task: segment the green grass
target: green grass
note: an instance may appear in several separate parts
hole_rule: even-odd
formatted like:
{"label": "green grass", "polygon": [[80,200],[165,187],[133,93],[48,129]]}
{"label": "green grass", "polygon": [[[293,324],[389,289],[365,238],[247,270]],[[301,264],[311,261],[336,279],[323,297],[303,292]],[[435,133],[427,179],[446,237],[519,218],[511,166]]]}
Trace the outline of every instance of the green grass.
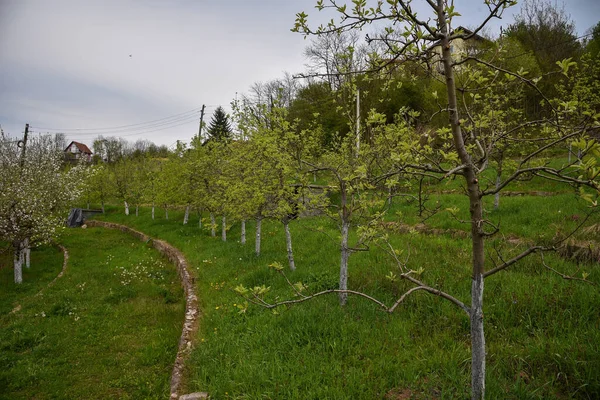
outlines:
{"label": "green grass", "polygon": [[[51,247],[32,250],[32,269],[25,272],[23,285],[12,284],[12,268],[3,267],[0,271],[0,366],[0,399],[74,399],[78,398],[161,399],[168,397],[170,376],[181,332],[184,309],[183,295],[175,269],[153,249],[121,232],[102,229],[68,229],[60,242],[68,248],[70,255],[67,273],[51,287],[46,288],[47,283],[57,275],[63,265],[62,253]],[[16,314],[8,314],[17,303],[23,308]],[[44,289],[42,296],[34,296],[40,289]]]}
{"label": "green grass", "polygon": [[[271,312],[252,305],[241,315],[238,305],[244,301],[231,290],[238,284],[271,286],[270,300],[291,297],[291,292],[281,277],[266,267],[274,260],[287,265],[282,225],[272,221],[263,222],[263,253],[258,257],[254,255],[253,222],[248,223],[248,244],[239,244],[239,225],[232,226],[226,244],[197,227],[197,216],[184,227],[181,212],[171,211],[168,222],[158,212],[156,221],[150,220],[148,209],[142,209],[139,217],[122,215],[122,209],[111,209],[110,213],[99,218],[127,224],[170,242],[185,253],[196,272],[199,298],[203,312],[197,344],[191,356],[188,384],[189,391],[206,390],[216,399],[383,399],[387,392],[409,389],[419,398],[468,398],[470,375],[469,320],[448,302],[422,293],[415,293],[392,315],[384,314],[366,300],[355,298],[343,309],[339,307],[335,296],[319,298],[304,304]],[[597,398],[600,394],[600,295],[597,288],[583,283],[568,282],[544,269],[538,256],[532,256],[510,270],[498,274],[487,281],[484,305],[488,351],[488,398],[540,399],[551,398]],[[409,268],[425,267],[422,279],[470,303],[470,244],[468,239],[407,234],[392,236],[395,247],[410,255]],[[293,282],[302,281],[313,291],[336,287],[339,261],[338,244],[314,229],[321,225],[334,238],[337,234],[332,224],[319,218],[309,218],[291,223],[297,271],[288,275]],[[532,239],[552,237],[556,226],[563,228],[570,224],[568,216],[583,209],[571,194],[550,197],[505,198],[499,211],[490,211],[490,216],[500,218],[505,232]],[[389,304],[409,286],[403,283],[392,283],[383,276],[395,267],[379,249],[373,248],[370,252],[354,254],[350,260],[350,287],[376,296]],[[577,266],[549,253],[545,261],[559,271],[588,271],[590,280],[600,283],[597,265]],[[466,228],[446,214],[427,222],[441,227]],[[416,222],[412,205],[397,205],[407,222]],[[509,256],[523,250],[523,245],[508,245],[500,239],[497,243]],[[465,210],[459,196],[447,195],[439,200]],[[496,257],[490,248],[488,269]]]}

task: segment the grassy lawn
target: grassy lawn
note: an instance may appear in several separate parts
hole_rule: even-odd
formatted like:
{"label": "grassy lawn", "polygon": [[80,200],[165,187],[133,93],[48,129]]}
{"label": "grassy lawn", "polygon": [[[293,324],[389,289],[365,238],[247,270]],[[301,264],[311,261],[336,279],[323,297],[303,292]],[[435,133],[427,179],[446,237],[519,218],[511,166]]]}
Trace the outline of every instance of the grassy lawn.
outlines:
{"label": "grassy lawn", "polygon": [[[109,398],[130,399],[163,399],[168,397],[170,376],[177,348],[184,311],[183,293],[174,267],[153,249],[121,232],[101,229],[68,229],[60,241],[68,249],[70,256],[67,273],[50,288],[45,287],[59,272],[63,262],[62,253],[51,246],[32,251],[32,267],[24,275],[24,283],[19,286],[13,284],[9,257],[3,256],[0,277],[0,399],[105,399]],[[15,314],[9,314],[17,303],[23,308]],[[34,295],[44,288],[42,296]]]}
{"label": "grassy lawn", "polygon": [[[203,311],[198,339],[189,364],[188,391],[207,391],[216,399],[393,399],[410,392],[417,398],[469,398],[470,371],[469,318],[445,300],[416,292],[393,315],[387,315],[366,300],[352,297],[347,307],[340,309],[335,296],[323,297],[301,305],[269,311],[252,305],[240,313],[243,300],[231,290],[239,284],[270,286],[269,300],[293,297],[282,277],[266,267],[275,260],[287,266],[282,224],[272,221],[263,222],[263,250],[261,256],[254,255],[253,222],[248,223],[248,244],[239,244],[239,225],[232,225],[226,244],[198,227],[196,215],[184,226],[182,212],[171,211],[169,221],[159,212],[153,221],[149,209],[141,209],[139,217],[122,215],[122,210],[114,208],[100,219],[123,223],[170,242],[184,252],[196,272],[200,304]],[[487,393],[489,398],[541,399],[550,398],[597,398],[600,394],[600,295],[598,288],[584,283],[569,282],[543,268],[540,256],[531,256],[510,270],[487,279],[484,305],[488,354]],[[392,235],[393,246],[410,254],[409,268],[424,267],[422,279],[470,304],[470,241],[445,235],[436,237],[414,233]],[[334,225],[320,218],[307,218],[291,223],[297,271],[288,275],[292,282],[302,281],[312,292],[338,286],[339,244],[315,229],[322,227],[331,237],[338,237]],[[500,210],[489,214],[501,221],[504,232],[530,239],[551,240],[557,229],[572,226],[572,215],[585,209],[568,193],[552,197],[506,197]],[[389,304],[409,287],[402,282],[392,283],[384,277],[394,266],[383,252],[375,247],[368,252],[354,254],[350,259],[350,288],[371,294]],[[548,253],[544,261],[561,272],[590,272],[588,279],[600,284],[597,264],[576,265]],[[468,229],[444,212],[427,222],[434,226]],[[413,205],[399,201],[395,208],[407,222],[418,222]],[[524,245],[507,243],[500,236],[495,242],[506,258],[524,249]],[[447,195],[439,198],[445,207],[456,206],[466,213],[459,196]],[[493,252],[488,255],[489,269],[498,259]]]}

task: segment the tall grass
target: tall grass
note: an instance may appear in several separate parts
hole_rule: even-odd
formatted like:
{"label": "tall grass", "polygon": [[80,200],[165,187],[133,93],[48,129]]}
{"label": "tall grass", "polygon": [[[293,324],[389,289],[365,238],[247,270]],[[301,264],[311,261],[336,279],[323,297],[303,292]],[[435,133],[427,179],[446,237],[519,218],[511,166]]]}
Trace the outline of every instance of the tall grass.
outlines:
{"label": "tall grass", "polygon": [[[69,229],[60,241],[68,248],[70,255],[67,273],[52,286],[46,289],[46,284],[61,270],[63,256],[52,247],[33,250],[31,272],[25,275],[23,285],[13,285],[10,278],[11,268],[1,269],[0,317],[0,399],[81,399],[132,398],[163,399],[169,396],[169,382],[178,343],[184,311],[183,294],[174,268],[154,250],[121,232],[98,229]],[[18,313],[8,314],[16,304],[22,305]],[[43,288],[41,297],[35,294]]]}
{"label": "tall grass", "polygon": [[[231,227],[226,244],[197,227],[197,220],[182,226],[182,213],[171,212],[169,220],[149,218],[149,210],[142,209],[140,216],[125,216],[115,209],[102,218],[127,224],[170,242],[185,253],[197,274],[199,296],[204,315],[189,367],[189,391],[206,390],[215,398],[256,399],[367,399],[382,398],[408,390],[419,398],[466,398],[469,394],[470,343],[468,318],[450,304],[436,297],[416,292],[392,315],[385,314],[363,298],[351,298],[350,305],[341,309],[335,296],[316,299],[302,305],[269,311],[251,305],[247,308],[232,290],[237,284],[270,286],[269,301],[291,297],[292,292],[280,276],[266,267],[275,260],[286,266],[285,238],[280,222],[268,221],[263,224],[263,250],[261,256],[254,255],[252,234],[246,246],[239,244],[239,226]],[[550,398],[557,397],[594,398],[600,395],[600,314],[597,307],[600,297],[597,288],[590,285],[568,282],[546,270],[537,256],[532,256],[510,270],[491,277],[486,284],[485,313],[488,350],[488,394],[490,398]],[[411,233],[391,236],[394,246],[410,255],[409,268],[425,268],[421,279],[470,303],[470,241],[445,235],[436,237]],[[313,291],[336,287],[339,264],[339,243],[316,231],[320,225],[334,239],[339,235],[330,222],[320,218],[306,218],[292,223],[297,272],[288,272],[291,282],[302,281]],[[580,205],[567,194],[549,198],[507,198],[500,210],[489,214],[498,216],[509,233],[531,239],[552,238],[554,224],[562,227],[571,222],[563,216],[580,211]],[[354,254],[350,260],[350,288],[371,294],[389,303],[409,287],[402,283],[392,283],[384,277],[394,266],[382,251],[374,247],[368,252]],[[546,262],[562,272],[575,271],[580,267],[553,255],[546,255]],[[460,222],[441,214],[429,224],[466,229]],[[397,208],[411,223],[414,207],[398,204]],[[522,250],[524,244],[503,244],[507,256]],[[592,281],[600,282],[595,266],[583,266]],[[460,204],[460,198],[450,195],[439,199],[450,205]],[[529,216],[527,225],[512,225]],[[496,255],[487,257],[491,267]],[[248,232],[252,232],[253,224],[248,223]]]}

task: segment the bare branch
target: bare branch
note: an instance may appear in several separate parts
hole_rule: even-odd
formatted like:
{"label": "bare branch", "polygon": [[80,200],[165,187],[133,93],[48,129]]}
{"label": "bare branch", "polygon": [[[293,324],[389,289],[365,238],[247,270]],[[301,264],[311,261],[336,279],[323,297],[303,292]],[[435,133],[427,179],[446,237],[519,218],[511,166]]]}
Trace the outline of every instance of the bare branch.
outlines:
{"label": "bare branch", "polygon": [[572,276],[564,274],[551,267],[545,263],[544,256],[543,252],[540,254],[543,266],[561,277],[566,280],[571,280],[584,282],[591,285],[596,286],[598,285],[594,282],[586,280],[588,279],[579,278]]}
{"label": "bare branch", "polygon": [[509,267],[517,262],[533,253],[540,251],[545,251],[552,250],[552,248],[540,246],[533,246],[510,260],[484,273],[482,277],[486,278]]}

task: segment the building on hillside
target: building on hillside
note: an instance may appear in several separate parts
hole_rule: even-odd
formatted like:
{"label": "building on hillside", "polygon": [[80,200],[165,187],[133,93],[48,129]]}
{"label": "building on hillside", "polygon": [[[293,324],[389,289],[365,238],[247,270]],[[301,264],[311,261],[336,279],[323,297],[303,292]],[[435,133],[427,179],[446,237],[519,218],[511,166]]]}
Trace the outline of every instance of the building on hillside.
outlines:
{"label": "building on hillside", "polygon": [[[464,40],[461,38],[453,39],[450,45],[450,49],[454,61],[459,62],[470,56],[477,56],[483,48],[485,44],[490,42],[489,40],[479,35],[475,34],[470,30],[461,26],[452,31],[452,34],[461,32],[467,35],[472,35],[468,40]],[[442,51],[441,44],[433,48],[434,53],[432,59],[434,65],[435,65],[438,72],[443,74]]]}
{"label": "building on hillside", "polygon": [[82,160],[88,162],[90,162],[92,158],[92,153],[88,146],[79,142],[73,141],[65,148],[64,152],[65,156],[65,160],[70,161],[75,161]]}

